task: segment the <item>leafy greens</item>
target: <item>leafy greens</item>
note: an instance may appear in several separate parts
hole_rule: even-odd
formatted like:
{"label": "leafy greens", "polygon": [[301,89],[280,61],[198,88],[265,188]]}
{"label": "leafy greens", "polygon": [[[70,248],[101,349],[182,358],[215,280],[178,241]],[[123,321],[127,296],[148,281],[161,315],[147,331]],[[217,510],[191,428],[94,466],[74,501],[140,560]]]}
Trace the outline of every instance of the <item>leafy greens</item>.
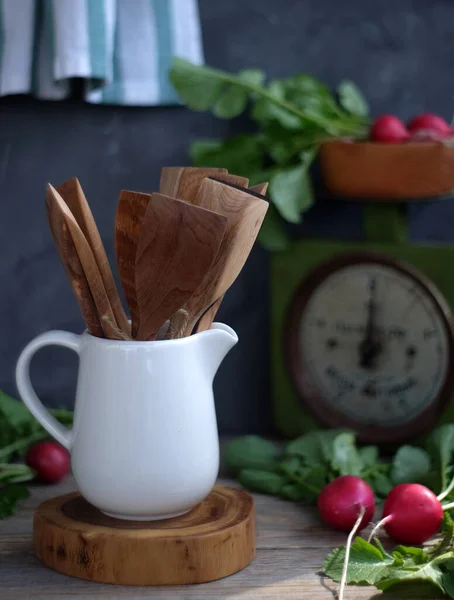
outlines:
{"label": "leafy greens", "polygon": [[[29,496],[28,490],[23,483],[34,479],[35,473],[32,469],[16,460],[22,458],[30,445],[41,440],[47,439],[49,435],[36,420],[24,404],[12,398],[0,391],[0,519],[13,514],[18,503]],[[62,424],[71,425],[73,416],[72,412],[63,408],[49,410]]]}
{"label": "leafy greens", "polygon": [[239,135],[223,140],[196,140],[190,149],[191,160],[196,166],[223,167],[236,174],[248,177],[251,185],[270,180],[269,195],[272,203],[259,236],[262,245],[273,251],[285,249],[288,243],[288,235],[283,222],[300,223],[304,212],[315,202],[309,170],[322,142],[335,138],[364,138],[368,135],[369,123],[367,102],[356,85],[350,81],[342,81],[337,88],[337,100],[323,83],[305,73],[266,82],[265,72],[257,69],[244,69],[235,74],[191,63],[181,58],[174,58],[169,77],[182,102],[193,111],[210,111],[219,118],[231,119],[241,114],[251,105],[250,116],[257,126],[257,132]]}
{"label": "leafy greens", "polygon": [[[351,548],[347,572],[347,583],[361,585],[375,585],[379,590],[396,595],[400,598],[410,598],[416,593],[418,598],[427,597],[432,599],[444,595],[454,599],[454,566],[453,521],[447,513],[444,519],[442,538],[435,546],[423,548],[398,545],[391,552],[387,552],[376,538],[373,544],[358,536]],[[328,554],[324,561],[323,572],[336,581],[340,581],[345,557],[345,547],[339,546]]]}
{"label": "leafy greens", "polygon": [[[357,536],[350,550],[346,583],[361,585],[373,585],[384,592],[401,598],[426,597],[431,599],[445,595],[454,599],[454,524],[449,513],[454,507],[454,485],[447,484],[453,477],[454,423],[440,426],[429,435],[424,446],[402,445],[389,460],[381,460],[377,446],[358,446],[354,432],[346,430],[322,430],[309,432],[281,446],[253,435],[236,438],[227,446],[226,459],[232,473],[244,487],[252,491],[274,495],[292,501],[315,504],[319,493],[328,482],[341,475],[351,474],[360,476],[373,487],[378,502],[382,501],[395,484],[411,482],[424,484],[450,503],[444,504],[445,512],[442,537],[435,545],[424,548],[397,546],[389,553],[376,538],[372,544]],[[325,574],[336,581],[341,581],[347,547],[341,545],[326,556],[323,568]]]}
{"label": "leafy greens", "polygon": [[[228,444],[226,452],[226,462],[231,472],[245,488],[254,491],[273,495],[296,501],[314,503],[323,487],[338,476],[350,474],[360,476],[372,486],[378,500],[384,498],[394,485],[410,481],[428,484],[433,477],[432,466],[440,462],[440,448],[431,442],[432,454],[420,447],[407,445],[400,447],[391,461],[381,461],[377,446],[357,446],[355,433],[349,431],[329,429],[312,431],[289,442],[282,448],[271,442],[254,435],[243,436],[233,440]],[[433,435],[441,436],[436,430]]]}

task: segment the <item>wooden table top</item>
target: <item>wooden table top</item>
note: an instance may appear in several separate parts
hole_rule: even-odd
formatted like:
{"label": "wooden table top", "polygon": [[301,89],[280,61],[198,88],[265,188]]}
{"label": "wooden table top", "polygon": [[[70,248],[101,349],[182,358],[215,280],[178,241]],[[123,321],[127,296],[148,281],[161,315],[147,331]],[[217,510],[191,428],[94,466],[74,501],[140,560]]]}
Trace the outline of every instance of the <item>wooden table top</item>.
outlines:
{"label": "wooden table top", "polygon": [[[338,585],[320,575],[321,564],[326,553],[337,545],[345,543],[345,535],[329,530],[318,521],[316,510],[264,495],[255,494],[257,529],[257,556],[245,570],[219,581],[192,586],[176,587],[125,587],[93,583],[68,577],[44,567],[34,555],[32,541],[32,525],[33,511],[41,501],[77,489],[74,480],[69,476],[62,484],[34,487],[30,498],[22,504],[16,515],[0,521],[0,600],[24,600],[28,599],[63,600],[74,599],[93,600],[101,598],[142,600],[146,598],[216,600],[223,598],[235,599],[300,600],[331,600],[337,596]],[[371,600],[383,596],[374,588],[350,586],[346,596],[347,600]],[[234,482],[221,478],[220,483],[235,486]]]}

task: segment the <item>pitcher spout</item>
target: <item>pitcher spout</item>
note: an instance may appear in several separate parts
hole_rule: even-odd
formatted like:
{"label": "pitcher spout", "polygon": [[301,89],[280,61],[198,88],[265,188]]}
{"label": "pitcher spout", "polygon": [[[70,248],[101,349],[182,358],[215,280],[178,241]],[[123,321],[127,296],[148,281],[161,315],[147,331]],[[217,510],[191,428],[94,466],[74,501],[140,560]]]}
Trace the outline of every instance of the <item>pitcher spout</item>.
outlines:
{"label": "pitcher spout", "polygon": [[234,330],[228,326],[222,323],[213,323],[209,330],[198,334],[202,337],[204,342],[202,351],[204,354],[204,363],[207,367],[210,375],[213,379],[222,361],[228,352],[238,341],[238,337]]}

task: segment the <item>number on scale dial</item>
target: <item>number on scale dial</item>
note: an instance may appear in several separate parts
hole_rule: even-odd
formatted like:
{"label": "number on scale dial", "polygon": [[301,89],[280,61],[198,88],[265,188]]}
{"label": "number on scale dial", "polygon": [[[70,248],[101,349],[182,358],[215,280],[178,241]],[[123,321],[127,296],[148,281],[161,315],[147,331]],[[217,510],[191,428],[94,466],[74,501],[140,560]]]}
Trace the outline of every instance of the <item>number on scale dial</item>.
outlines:
{"label": "number on scale dial", "polygon": [[377,443],[400,441],[426,430],[438,416],[451,394],[453,386],[453,331],[449,306],[436,288],[419,271],[385,256],[360,253],[339,257],[321,266],[300,286],[290,308],[287,326],[287,356],[292,375],[302,400],[322,422],[332,426],[351,427],[358,431],[360,439]]}

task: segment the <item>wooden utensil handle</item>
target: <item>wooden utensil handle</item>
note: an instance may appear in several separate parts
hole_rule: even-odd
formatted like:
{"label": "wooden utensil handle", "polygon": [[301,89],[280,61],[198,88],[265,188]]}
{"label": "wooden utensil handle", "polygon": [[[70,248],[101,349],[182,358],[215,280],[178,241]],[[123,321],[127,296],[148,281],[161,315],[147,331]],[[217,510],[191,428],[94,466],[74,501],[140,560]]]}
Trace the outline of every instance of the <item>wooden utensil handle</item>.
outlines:
{"label": "wooden utensil handle", "polygon": [[212,323],[221,303],[223,302],[224,294],[216,300],[205,312],[197,324],[195,329],[195,333],[203,332],[210,329]]}
{"label": "wooden utensil handle", "polygon": [[179,339],[190,335],[194,326],[194,323],[189,314],[184,309],[181,309],[171,317],[169,327],[166,335],[167,339]]}

